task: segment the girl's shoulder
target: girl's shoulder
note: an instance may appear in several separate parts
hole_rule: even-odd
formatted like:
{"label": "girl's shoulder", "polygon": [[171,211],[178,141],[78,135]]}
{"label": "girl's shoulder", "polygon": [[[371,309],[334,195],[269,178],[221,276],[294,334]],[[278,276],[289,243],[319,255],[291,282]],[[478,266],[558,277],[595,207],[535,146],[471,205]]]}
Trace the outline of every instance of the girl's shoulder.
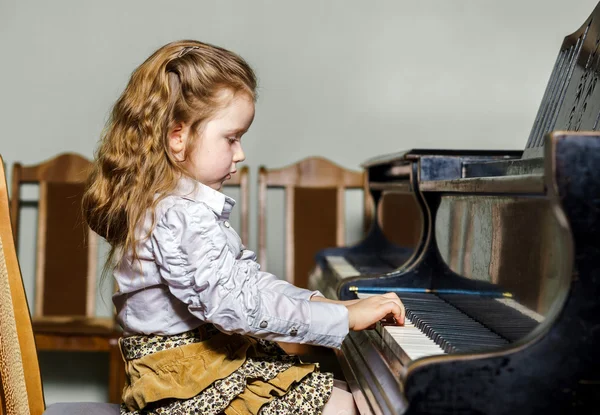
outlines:
{"label": "girl's shoulder", "polygon": [[156,223],[165,222],[180,222],[187,223],[191,221],[199,221],[208,223],[217,221],[218,216],[206,203],[182,196],[174,194],[166,196],[159,201],[154,210]]}

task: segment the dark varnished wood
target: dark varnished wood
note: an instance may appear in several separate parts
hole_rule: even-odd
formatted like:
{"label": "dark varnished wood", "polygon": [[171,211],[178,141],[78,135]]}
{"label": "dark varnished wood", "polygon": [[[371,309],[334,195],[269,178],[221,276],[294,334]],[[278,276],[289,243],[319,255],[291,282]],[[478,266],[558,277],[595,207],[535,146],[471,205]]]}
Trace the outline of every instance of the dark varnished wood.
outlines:
{"label": "dark varnished wood", "polygon": [[[507,210],[507,223],[499,215],[493,247],[499,257],[490,259],[490,280],[466,278],[467,272],[458,273],[452,256],[441,252],[434,225],[441,205],[449,200],[463,200],[464,196],[442,191],[418,191],[426,213],[428,226],[421,255],[403,270],[387,275],[360,276],[345,282],[338,295],[343,299],[355,298],[349,287],[410,287],[500,291],[510,287],[522,303],[544,315],[544,321],[522,339],[492,352],[458,355],[436,356],[402,364],[404,370],[392,370],[401,362],[392,354],[386,354],[385,342],[374,333],[351,333],[341,353],[342,366],[356,388],[357,396],[370,404],[370,410],[391,413],[537,414],[592,413],[600,403],[600,359],[596,352],[600,342],[597,328],[600,324],[600,279],[598,257],[600,246],[597,236],[600,220],[600,133],[557,133],[550,135],[546,150],[543,192],[517,196],[513,201],[518,210],[525,200],[527,209],[538,206],[542,209],[521,221]],[[397,388],[384,386],[378,379],[394,373],[401,385]],[[466,200],[501,201],[507,197],[484,194],[468,196]],[[377,361],[386,362],[385,374],[373,371]],[[554,281],[548,288],[554,291],[548,300],[547,279]],[[457,244],[464,246],[465,240],[457,240]],[[527,235],[518,237],[519,229]],[[453,210],[460,205],[449,203]],[[545,236],[536,237],[542,229]],[[384,395],[375,400],[378,391]]]}
{"label": "dark varnished wood", "polygon": [[600,269],[599,265],[600,240],[598,236],[600,223],[600,135],[592,134],[554,133],[546,148],[548,196],[552,202],[566,238],[572,241],[570,260],[564,265],[570,269],[568,285],[562,294],[565,302],[557,301],[546,322],[524,342],[511,350],[481,356],[447,357],[420,361],[409,367],[405,383],[406,395],[411,404],[409,413],[428,413],[450,409],[464,413],[511,414],[544,414],[592,413],[600,407],[600,358],[597,352],[600,342]]}

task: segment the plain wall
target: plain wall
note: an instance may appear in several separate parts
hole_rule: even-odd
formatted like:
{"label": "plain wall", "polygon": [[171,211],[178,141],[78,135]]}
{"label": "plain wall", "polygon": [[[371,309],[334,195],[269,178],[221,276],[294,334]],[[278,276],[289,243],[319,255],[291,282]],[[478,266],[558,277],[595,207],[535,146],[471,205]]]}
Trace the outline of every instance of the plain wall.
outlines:
{"label": "plain wall", "polygon": [[[251,173],[251,240],[256,241],[256,183],[258,166],[280,167],[311,155],[322,155],[347,168],[359,169],[360,163],[370,157],[416,147],[441,148],[523,149],[563,38],[578,29],[596,5],[595,1],[524,0],[318,1],[152,1],[0,0],[0,150],[9,171],[16,160],[30,165],[69,150],[91,158],[110,108],[128,81],[130,73],[155,49],[172,40],[192,38],[226,47],[242,55],[256,70],[260,83],[255,122],[243,140]],[[41,360],[47,404],[59,401],[106,401],[107,359],[103,355],[42,353]],[[33,298],[35,211],[24,212],[23,236],[19,244],[20,258],[29,299]],[[280,275],[283,270],[281,216],[274,215],[269,223],[269,269]],[[359,237],[360,195],[349,195],[349,243]],[[99,300],[99,313],[109,313],[110,296]],[[271,206],[280,207],[282,195],[274,195]]]}

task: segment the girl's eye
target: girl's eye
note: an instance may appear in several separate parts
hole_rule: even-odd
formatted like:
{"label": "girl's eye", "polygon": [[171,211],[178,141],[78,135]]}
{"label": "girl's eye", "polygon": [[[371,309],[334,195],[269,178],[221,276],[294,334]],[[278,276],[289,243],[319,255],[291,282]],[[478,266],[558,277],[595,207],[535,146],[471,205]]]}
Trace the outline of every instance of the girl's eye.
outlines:
{"label": "girl's eye", "polygon": [[237,141],[239,140],[235,137],[229,137],[231,138],[227,138],[230,144],[232,144],[236,142]]}

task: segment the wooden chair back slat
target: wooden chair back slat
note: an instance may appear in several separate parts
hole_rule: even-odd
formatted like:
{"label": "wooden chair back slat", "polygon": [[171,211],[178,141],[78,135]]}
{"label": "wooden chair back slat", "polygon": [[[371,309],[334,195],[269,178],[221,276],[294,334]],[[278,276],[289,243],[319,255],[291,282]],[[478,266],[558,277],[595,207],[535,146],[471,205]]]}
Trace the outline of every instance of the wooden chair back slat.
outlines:
{"label": "wooden chair back slat", "polygon": [[239,188],[240,192],[240,219],[241,231],[240,236],[243,243],[247,246],[249,242],[249,170],[248,166],[243,166],[230,180],[225,183],[225,193],[227,192],[227,188],[230,187]]}
{"label": "wooden chair back slat", "polygon": [[293,236],[293,248],[286,256],[286,260],[291,268],[286,271],[294,276],[294,284],[303,287],[308,287],[308,276],[314,265],[314,257],[316,252],[326,247],[340,246],[344,244],[345,235],[339,234],[339,230],[344,231],[344,212],[340,213],[338,207],[345,205],[337,199],[339,193],[337,189],[318,188],[314,189],[302,188],[296,188],[287,192],[294,194],[293,225],[291,232]]}
{"label": "wooden chair back slat", "polygon": [[[285,192],[285,278],[296,285],[306,288],[309,271],[314,264],[314,256],[319,250],[334,246],[343,246],[345,242],[345,189],[364,189],[365,182],[364,173],[345,169],[321,157],[309,157],[285,168],[271,169],[261,166],[259,170],[259,259],[262,269],[267,269],[266,231],[267,221],[267,188],[283,188]],[[365,195],[365,217],[370,217],[370,206]]]}
{"label": "wooden chair back slat", "polygon": [[[85,224],[81,213],[82,198],[85,187],[84,183],[75,183],[41,182],[38,221],[38,230],[43,231],[38,233],[37,270],[37,288],[35,316],[63,316],[67,315],[92,317],[95,313],[95,299],[96,273],[89,263],[92,255],[88,252],[90,247],[85,244],[90,238],[89,229]],[[97,251],[94,251],[93,259],[97,257]],[[91,239],[95,241],[96,237],[92,235]]]}

